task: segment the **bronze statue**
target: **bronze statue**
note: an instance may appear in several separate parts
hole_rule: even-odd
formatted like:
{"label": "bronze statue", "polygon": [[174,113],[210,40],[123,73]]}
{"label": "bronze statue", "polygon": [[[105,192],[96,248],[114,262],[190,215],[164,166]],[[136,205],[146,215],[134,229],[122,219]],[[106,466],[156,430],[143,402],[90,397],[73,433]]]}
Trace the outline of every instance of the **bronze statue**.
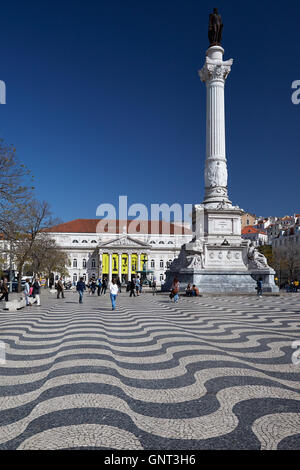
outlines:
{"label": "bronze statue", "polygon": [[209,15],[209,24],[208,37],[210,42],[210,46],[219,45],[221,45],[223,26],[222,18],[221,17],[218,13],[218,12],[217,8],[214,8],[213,13]]}

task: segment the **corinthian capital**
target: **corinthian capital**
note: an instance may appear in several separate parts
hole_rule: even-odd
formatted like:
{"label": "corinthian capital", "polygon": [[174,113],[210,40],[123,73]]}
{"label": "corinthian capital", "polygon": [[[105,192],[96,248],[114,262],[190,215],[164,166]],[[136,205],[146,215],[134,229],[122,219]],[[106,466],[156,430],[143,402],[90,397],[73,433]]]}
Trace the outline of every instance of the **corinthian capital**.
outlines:
{"label": "corinthian capital", "polygon": [[224,82],[231,70],[231,66],[234,60],[232,59],[226,61],[209,59],[211,58],[206,57],[206,62],[203,68],[199,72],[199,74],[201,81],[208,82],[217,80]]}

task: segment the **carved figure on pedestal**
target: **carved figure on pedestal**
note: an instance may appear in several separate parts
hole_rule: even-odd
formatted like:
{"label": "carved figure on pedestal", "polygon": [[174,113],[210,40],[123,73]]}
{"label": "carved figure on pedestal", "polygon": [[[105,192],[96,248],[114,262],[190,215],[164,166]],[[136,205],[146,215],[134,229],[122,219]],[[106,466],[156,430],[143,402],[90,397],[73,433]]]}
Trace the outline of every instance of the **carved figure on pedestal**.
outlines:
{"label": "carved figure on pedestal", "polygon": [[250,264],[251,265],[255,268],[262,269],[267,268],[269,267],[267,261],[266,257],[256,249],[254,244],[251,242],[248,246],[248,257]]}
{"label": "carved figure on pedestal", "polygon": [[228,178],[226,164],[224,161],[209,161],[208,160],[206,169],[205,174],[206,187],[210,188],[215,187],[227,187]]}
{"label": "carved figure on pedestal", "polygon": [[190,263],[187,267],[190,268],[194,268],[203,269],[204,267],[204,262],[202,254],[193,254],[195,255],[188,256],[187,259]]}

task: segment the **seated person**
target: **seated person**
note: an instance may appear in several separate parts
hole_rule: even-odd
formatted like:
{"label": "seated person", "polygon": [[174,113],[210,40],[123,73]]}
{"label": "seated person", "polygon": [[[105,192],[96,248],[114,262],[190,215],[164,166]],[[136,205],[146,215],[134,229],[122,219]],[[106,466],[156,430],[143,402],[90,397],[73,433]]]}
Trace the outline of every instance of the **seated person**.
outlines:
{"label": "seated person", "polygon": [[192,291],[192,296],[199,296],[199,289],[194,285],[193,284]]}
{"label": "seated person", "polygon": [[186,290],[185,291],[187,296],[192,296],[192,290],[190,282],[187,286]]}

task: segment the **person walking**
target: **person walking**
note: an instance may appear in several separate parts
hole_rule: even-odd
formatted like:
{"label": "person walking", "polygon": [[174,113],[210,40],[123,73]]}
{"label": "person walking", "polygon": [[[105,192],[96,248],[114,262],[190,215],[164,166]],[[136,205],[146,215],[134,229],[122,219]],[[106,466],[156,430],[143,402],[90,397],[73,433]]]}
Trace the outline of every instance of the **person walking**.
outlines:
{"label": "person walking", "polygon": [[29,302],[30,290],[29,279],[27,278],[25,282],[24,288],[24,292],[25,298],[26,306],[31,306],[33,305]]}
{"label": "person walking", "polygon": [[117,284],[115,279],[113,278],[109,285],[111,302],[112,304],[112,309],[114,312],[116,305],[116,300],[119,290],[119,288]]}
{"label": "person walking", "polygon": [[36,278],[32,285],[33,289],[33,296],[36,300],[37,307],[41,305],[40,300],[40,290],[41,286],[39,280],[37,279]]}
{"label": "person walking", "polygon": [[262,297],[262,289],[263,285],[262,283],[262,279],[260,278],[257,282],[257,288],[256,286],[257,292],[257,294],[258,298]]}
{"label": "person walking", "polygon": [[83,304],[83,294],[86,289],[86,286],[83,277],[80,277],[80,280],[77,282],[76,289],[79,295],[79,303]]}
{"label": "person walking", "polygon": [[101,291],[102,283],[100,278],[98,279],[97,288],[97,295],[99,296],[101,295]]}
{"label": "person walking", "polygon": [[130,296],[131,298],[133,294],[134,298],[136,296],[135,291],[135,283],[134,279],[131,279],[130,284]]}
{"label": "person walking", "polygon": [[157,289],[156,280],[154,279],[152,283],[152,291],[153,295],[157,294]]}
{"label": "person walking", "polygon": [[137,277],[135,285],[136,289],[136,295],[139,296],[140,290],[140,281],[139,277]]}
{"label": "person walking", "polygon": [[1,288],[1,291],[2,295],[0,299],[1,302],[3,299],[4,298],[6,302],[8,301],[9,289],[8,285],[7,278],[4,278],[3,281]]}
{"label": "person walking", "polygon": [[61,276],[57,283],[57,299],[60,298],[60,293],[62,296],[63,299],[64,297],[64,289],[63,280],[62,276]]}
{"label": "person walking", "polygon": [[177,303],[179,299],[179,293],[180,285],[179,280],[175,277],[173,281],[173,283],[171,289],[171,293],[174,299],[174,303]]}
{"label": "person walking", "polygon": [[91,278],[90,285],[91,294],[94,295],[96,290],[96,283],[94,279],[92,279]]}
{"label": "person walking", "polygon": [[101,291],[102,292],[100,293],[105,295],[106,294],[107,286],[107,279],[105,278],[103,278]]}

